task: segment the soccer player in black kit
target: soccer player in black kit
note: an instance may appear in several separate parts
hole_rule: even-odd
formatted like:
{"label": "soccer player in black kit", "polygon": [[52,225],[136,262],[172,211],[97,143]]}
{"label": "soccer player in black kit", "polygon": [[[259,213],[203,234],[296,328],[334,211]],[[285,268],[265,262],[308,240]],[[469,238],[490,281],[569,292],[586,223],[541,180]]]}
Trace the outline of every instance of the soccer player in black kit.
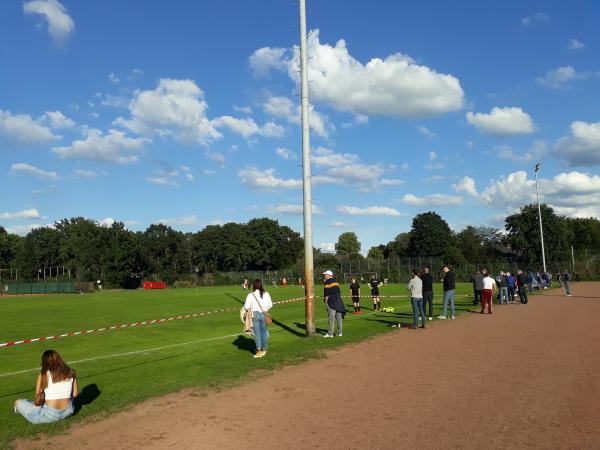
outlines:
{"label": "soccer player in black kit", "polygon": [[354,310],[354,314],[359,314],[361,313],[360,308],[361,308],[360,303],[360,286],[358,282],[357,282],[355,278],[352,278],[350,286],[349,286],[351,294],[351,298],[353,303]]}

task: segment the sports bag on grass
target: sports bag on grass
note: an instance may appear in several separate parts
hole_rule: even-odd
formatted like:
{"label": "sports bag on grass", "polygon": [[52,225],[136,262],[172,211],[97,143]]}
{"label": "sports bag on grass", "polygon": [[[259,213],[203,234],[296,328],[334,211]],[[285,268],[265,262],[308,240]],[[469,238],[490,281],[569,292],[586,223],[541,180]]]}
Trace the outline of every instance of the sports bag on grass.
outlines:
{"label": "sports bag on grass", "polygon": [[272,318],[270,314],[266,311],[263,308],[255,293],[253,291],[253,295],[256,300],[257,300],[259,307],[263,313],[265,317],[266,326],[272,324]]}

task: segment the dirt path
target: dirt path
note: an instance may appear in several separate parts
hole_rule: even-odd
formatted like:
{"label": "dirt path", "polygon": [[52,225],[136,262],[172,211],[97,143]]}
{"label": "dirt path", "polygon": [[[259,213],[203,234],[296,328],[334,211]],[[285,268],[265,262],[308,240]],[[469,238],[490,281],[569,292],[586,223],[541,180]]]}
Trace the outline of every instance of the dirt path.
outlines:
{"label": "dirt path", "polygon": [[[600,283],[581,283],[574,286],[575,297],[566,298],[557,290],[532,298],[529,304],[496,307],[493,316],[475,314],[444,322],[425,330],[402,330],[356,345],[334,351],[325,359],[287,368],[253,383],[202,398],[184,392],[147,401],[133,409],[98,422],[75,427],[67,434],[44,441],[44,447],[69,448],[236,448],[457,448],[600,448]],[[18,442],[18,448],[35,448],[40,442]]]}

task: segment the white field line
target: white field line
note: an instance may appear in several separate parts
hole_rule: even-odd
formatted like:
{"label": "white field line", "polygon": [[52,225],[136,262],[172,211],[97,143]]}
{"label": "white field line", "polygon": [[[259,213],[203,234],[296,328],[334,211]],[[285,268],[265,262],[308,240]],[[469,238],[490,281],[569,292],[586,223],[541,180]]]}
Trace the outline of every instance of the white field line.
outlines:
{"label": "white field line", "polygon": [[[121,353],[117,353],[72,361],[68,361],[68,365],[73,365],[86,362],[108,359],[145,353],[163,350],[166,349],[189,345],[234,337],[242,335],[244,333],[236,333],[234,334],[202,339],[169,345],[147,349]],[[26,369],[18,371],[4,373],[0,374],[0,378],[5,377],[22,374],[36,372],[40,370],[39,368]],[[359,318],[349,318],[345,320],[360,320],[375,313],[370,313],[364,315]],[[329,320],[325,318],[316,320],[316,322],[321,322]],[[268,334],[275,334],[271,330]]]}

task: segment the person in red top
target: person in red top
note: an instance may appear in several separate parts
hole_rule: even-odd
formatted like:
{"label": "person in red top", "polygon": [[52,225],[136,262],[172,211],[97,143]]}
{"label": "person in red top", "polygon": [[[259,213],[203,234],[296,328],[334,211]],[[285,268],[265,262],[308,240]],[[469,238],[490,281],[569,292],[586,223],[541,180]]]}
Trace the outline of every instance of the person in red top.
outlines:
{"label": "person in red top", "polygon": [[283,277],[282,282],[282,286],[284,289],[287,285],[287,279],[284,277]]}

